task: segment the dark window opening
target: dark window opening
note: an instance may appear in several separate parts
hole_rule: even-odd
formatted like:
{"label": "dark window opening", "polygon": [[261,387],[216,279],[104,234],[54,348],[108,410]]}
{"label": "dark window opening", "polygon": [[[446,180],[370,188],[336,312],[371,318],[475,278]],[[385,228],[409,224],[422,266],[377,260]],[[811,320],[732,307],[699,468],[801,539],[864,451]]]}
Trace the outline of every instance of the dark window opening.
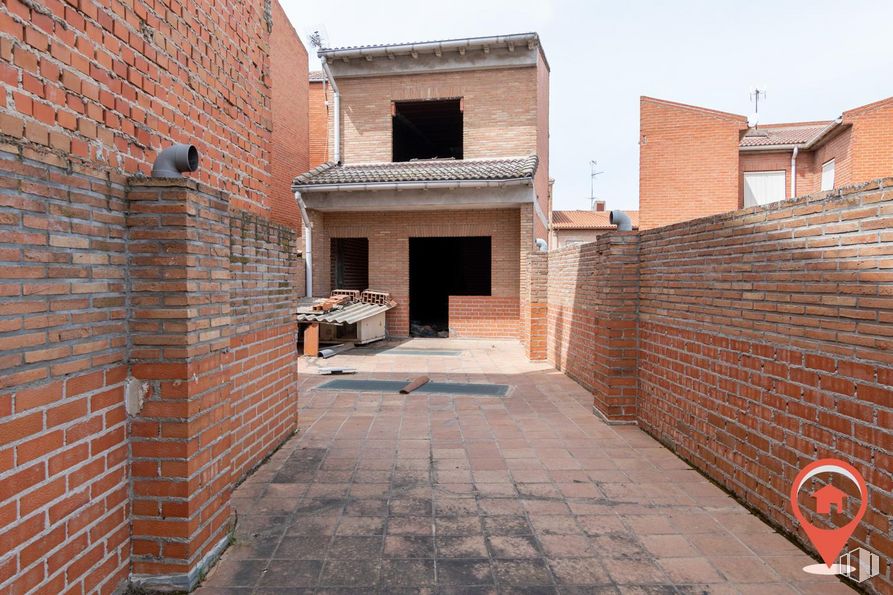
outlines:
{"label": "dark window opening", "polygon": [[394,162],[402,162],[417,159],[447,158],[463,159],[463,118],[461,100],[457,99],[443,100],[409,101],[395,102],[392,122],[392,158]]}
{"label": "dark window opening", "polygon": [[369,244],[367,238],[331,238],[331,289],[363,290],[368,289],[368,280]]}
{"label": "dark window opening", "polygon": [[410,279],[410,335],[415,336],[445,336],[449,329],[449,296],[466,295],[491,296],[491,237],[458,237],[454,238],[409,238]]}

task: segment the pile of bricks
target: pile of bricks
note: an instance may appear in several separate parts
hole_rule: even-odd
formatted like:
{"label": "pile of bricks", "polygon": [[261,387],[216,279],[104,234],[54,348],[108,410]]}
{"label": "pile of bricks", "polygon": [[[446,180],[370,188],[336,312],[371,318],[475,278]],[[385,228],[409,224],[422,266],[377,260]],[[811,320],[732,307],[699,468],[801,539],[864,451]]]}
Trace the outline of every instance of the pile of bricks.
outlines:
{"label": "pile of bricks", "polygon": [[391,301],[390,293],[386,292],[367,289],[360,294],[360,301],[363,303],[378,305],[388,305]]}

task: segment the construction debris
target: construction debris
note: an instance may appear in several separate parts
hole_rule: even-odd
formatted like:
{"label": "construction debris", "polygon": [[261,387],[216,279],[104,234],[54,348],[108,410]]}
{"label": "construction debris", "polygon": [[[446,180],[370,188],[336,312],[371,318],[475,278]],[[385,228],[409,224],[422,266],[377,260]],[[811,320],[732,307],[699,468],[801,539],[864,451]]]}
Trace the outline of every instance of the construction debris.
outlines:
{"label": "construction debris", "polygon": [[399,394],[408,394],[421,387],[429,382],[429,378],[426,376],[419,376],[399,390]]}
{"label": "construction debris", "polygon": [[353,374],[357,373],[357,369],[353,368],[324,367],[322,367],[317,370],[320,375],[338,375]]}
{"label": "construction debris", "polygon": [[319,354],[323,359],[327,359],[337,354],[354,348],[355,347],[354,343],[344,343],[319,350]]}
{"label": "construction debris", "polygon": [[[361,345],[386,338],[387,334],[385,313],[397,305],[389,293],[375,290],[338,290],[333,291],[328,298],[303,298],[297,304],[295,311],[297,321],[303,325],[311,325],[317,323],[323,326],[319,329],[318,340],[323,343],[341,341],[348,341]],[[311,351],[305,348],[305,355],[309,355]]]}

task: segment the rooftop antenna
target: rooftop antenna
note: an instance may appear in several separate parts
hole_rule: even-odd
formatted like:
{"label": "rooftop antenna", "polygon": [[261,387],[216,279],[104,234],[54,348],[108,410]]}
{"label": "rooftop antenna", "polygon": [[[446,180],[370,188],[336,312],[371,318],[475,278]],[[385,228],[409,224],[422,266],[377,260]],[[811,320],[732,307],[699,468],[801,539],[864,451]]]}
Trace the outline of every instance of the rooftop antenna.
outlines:
{"label": "rooftop antenna", "polygon": [[765,101],[767,94],[766,88],[764,84],[760,84],[748,89],[749,98],[754,103],[754,111],[749,119],[749,123],[752,127],[757,128],[759,121],[759,106],[761,97]]}
{"label": "rooftop antenna", "polygon": [[590,194],[590,209],[594,209],[595,205],[596,197],[594,193],[594,184],[596,176],[605,173],[604,171],[596,171],[597,167],[597,161],[593,160],[590,160],[590,179],[591,183]]}
{"label": "rooftop antenna", "polygon": [[314,50],[318,50],[329,47],[328,42],[328,34],[324,25],[320,24],[315,27],[315,28],[308,32],[308,41],[310,45]]}

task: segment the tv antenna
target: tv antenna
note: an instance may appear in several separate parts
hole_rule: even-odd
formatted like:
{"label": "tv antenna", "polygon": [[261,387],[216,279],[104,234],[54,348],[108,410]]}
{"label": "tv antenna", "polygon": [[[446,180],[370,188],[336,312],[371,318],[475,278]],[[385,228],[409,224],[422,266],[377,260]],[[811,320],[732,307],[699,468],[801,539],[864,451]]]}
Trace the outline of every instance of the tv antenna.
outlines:
{"label": "tv antenna", "polygon": [[328,35],[324,25],[319,25],[308,33],[308,39],[310,46],[316,50],[319,50],[328,47]]}
{"label": "tv antenna", "polygon": [[753,127],[757,127],[759,120],[759,106],[761,98],[765,101],[767,94],[765,85],[758,85],[748,89],[749,99],[754,103],[754,113],[749,117],[749,122]]}
{"label": "tv antenna", "polygon": [[594,184],[596,176],[605,173],[604,171],[597,171],[597,161],[593,160],[590,160],[590,180],[591,184],[590,193],[590,209],[594,208],[596,199],[594,192]]}

